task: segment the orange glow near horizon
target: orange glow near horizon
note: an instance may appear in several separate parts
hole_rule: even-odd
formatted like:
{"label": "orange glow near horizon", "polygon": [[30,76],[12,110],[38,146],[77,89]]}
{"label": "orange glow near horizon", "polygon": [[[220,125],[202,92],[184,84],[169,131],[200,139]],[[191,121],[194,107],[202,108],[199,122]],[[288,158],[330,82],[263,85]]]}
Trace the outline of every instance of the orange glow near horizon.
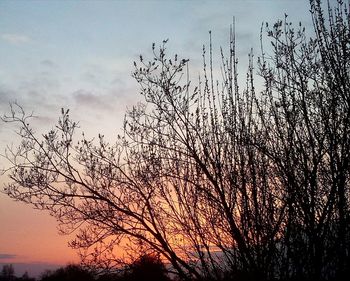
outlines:
{"label": "orange glow near horizon", "polygon": [[75,250],[68,247],[68,242],[73,236],[58,235],[57,224],[54,218],[50,216],[47,212],[36,210],[29,205],[13,201],[4,194],[0,194],[0,219],[1,223],[0,240],[0,263],[46,263],[64,265],[70,263],[79,263],[79,258]]}

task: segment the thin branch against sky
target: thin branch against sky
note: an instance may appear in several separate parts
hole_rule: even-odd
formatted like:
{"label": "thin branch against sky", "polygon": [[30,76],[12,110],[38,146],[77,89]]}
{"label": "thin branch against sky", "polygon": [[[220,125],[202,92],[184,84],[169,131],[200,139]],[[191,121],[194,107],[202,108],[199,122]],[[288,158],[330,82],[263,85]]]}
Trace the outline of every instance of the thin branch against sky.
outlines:
{"label": "thin branch against sky", "polygon": [[[8,102],[16,101],[40,117],[37,121],[37,127],[52,127],[59,113],[61,107],[70,108],[72,115],[91,136],[99,132],[117,135],[126,107],[136,103],[139,97],[137,86],[131,77],[132,63],[140,54],[150,54],[152,41],[159,45],[163,39],[169,38],[169,51],[191,59],[193,70],[200,65],[202,44],[208,42],[208,31],[212,30],[215,43],[214,50],[228,42],[230,24],[234,15],[236,21],[237,45],[240,59],[243,63],[252,47],[258,54],[260,26],[263,21],[273,22],[284,17],[284,13],[288,14],[292,22],[302,21],[305,26],[310,25],[308,1],[274,1],[105,1],[0,1],[0,8],[0,99],[0,110],[2,114],[9,111]],[[52,258],[49,254],[53,247],[49,251],[41,250],[33,255],[32,238],[37,234],[33,226],[42,227],[41,232],[53,236],[55,223],[44,215],[13,203],[1,193],[0,198],[0,223],[5,226],[0,234],[0,253],[17,256],[8,261],[46,261]],[[0,130],[0,145],[2,151],[14,136],[9,127],[1,125]],[[62,243],[66,240],[56,236],[52,238],[52,245]],[[58,251],[62,256],[59,262],[65,261],[64,251],[61,244]]]}

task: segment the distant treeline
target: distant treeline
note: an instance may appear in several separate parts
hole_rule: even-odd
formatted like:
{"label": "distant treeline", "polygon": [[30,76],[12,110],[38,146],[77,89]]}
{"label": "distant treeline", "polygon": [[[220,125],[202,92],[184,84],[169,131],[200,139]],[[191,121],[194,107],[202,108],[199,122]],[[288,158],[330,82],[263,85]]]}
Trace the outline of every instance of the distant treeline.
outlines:
{"label": "distant treeline", "polygon": [[76,264],[71,264],[53,271],[49,270],[44,271],[39,278],[31,278],[26,271],[21,277],[16,277],[14,268],[11,264],[3,266],[0,276],[0,281],[55,281],[134,281],[138,280],[151,281],[168,281],[172,280],[168,277],[166,268],[163,263],[159,258],[150,255],[146,255],[139,258],[129,266],[115,273],[98,273],[95,271]]}

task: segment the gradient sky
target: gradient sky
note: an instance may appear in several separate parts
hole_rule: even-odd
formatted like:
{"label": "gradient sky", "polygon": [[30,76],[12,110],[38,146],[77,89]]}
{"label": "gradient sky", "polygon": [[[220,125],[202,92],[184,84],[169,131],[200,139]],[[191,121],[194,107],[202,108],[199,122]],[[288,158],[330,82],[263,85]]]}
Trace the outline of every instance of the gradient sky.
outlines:
{"label": "gradient sky", "polygon": [[[140,100],[137,84],[131,77],[133,69],[133,61],[137,59],[139,54],[150,55],[152,42],[158,44],[169,37],[168,52],[190,59],[190,68],[197,77],[201,58],[202,44],[208,42],[208,30],[213,31],[214,53],[221,46],[227,46],[229,27],[234,15],[236,23],[236,34],[240,61],[246,66],[247,55],[251,48],[255,49],[255,54],[259,54],[259,36],[261,24],[266,21],[272,23],[288,14],[290,20],[296,23],[300,21],[310,29],[311,22],[307,0],[215,1],[55,1],[10,1],[0,0],[0,111],[1,115],[9,111],[9,102],[17,101],[28,112],[33,111],[39,117],[35,121],[36,131],[41,132],[54,126],[62,107],[71,109],[71,117],[80,122],[81,128],[90,136],[102,133],[112,140],[120,130],[125,109]],[[28,264],[49,263],[61,264],[78,261],[76,254],[66,246],[69,237],[58,236],[55,220],[45,213],[33,209],[29,206],[11,200],[0,193],[0,263],[24,263]],[[5,146],[15,141],[14,127],[0,123],[0,152],[3,153]],[[0,176],[1,187],[7,180],[5,176]],[[2,157],[0,163],[1,167],[6,167],[6,162]]]}

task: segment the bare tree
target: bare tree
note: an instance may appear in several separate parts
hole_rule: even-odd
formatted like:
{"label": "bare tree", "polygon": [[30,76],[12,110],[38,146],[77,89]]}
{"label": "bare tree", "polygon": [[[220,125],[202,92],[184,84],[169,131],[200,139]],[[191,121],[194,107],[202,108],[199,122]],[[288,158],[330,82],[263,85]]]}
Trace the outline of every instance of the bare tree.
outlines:
{"label": "bare tree", "polygon": [[211,38],[208,48],[203,47],[203,72],[197,83],[190,80],[189,61],[176,56],[169,58],[166,53],[166,42],[158,49],[153,45],[154,58],[147,62],[141,55],[133,76],[139,84],[145,102],[137,105],[126,113],[123,133],[114,144],[108,144],[100,134],[97,140],[82,139],[74,143],[73,137],[77,124],[70,119],[68,110],[63,110],[57,126],[42,138],[36,135],[28,123],[28,117],[20,106],[12,106],[10,115],[3,118],[6,122],[18,123],[22,141],[18,148],[8,150],[6,156],[13,164],[8,173],[12,181],[5,188],[5,192],[12,198],[32,204],[37,208],[47,210],[60,221],[62,233],[78,232],[71,246],[82,250],[83,261],[98,268],[114,268],[128,260],[114,255],[116,247],[122,247],[128,253],[155,253],[172,265],[172,270],[184,279],[203,278],[222,279],[231,276],[261,280],[303,278],[321,279],[340,278],[349,269],[349,129],[349,79],[350,39],[348,7],[339,2],[333,11],[329,5],[328,24],[320,1],[310,1],[315,31],[315,39],[307,39],[303,27],[294,29],[286,19],[267,29],[268,38],[272,40],[272,56],[263,50],[258,62],[259,73],[265,84],[261,91],[255,90],[253,54],[250,55],[246,83],[243,90],[239,88],[234,33],[231,28],[228,56],[221,49],[221,79],[215,78]]}
{"label": "bare tree", "polygon": [[265,81],[265,88],[259,101],[261,129],[261,141],[256,144],[274,163],[284,190],[284,201],[286,205],[286,215],[281,244],[285,251],[281,260],[285,277],[306,278],[317,280],[324,278],[344,278],[346,269],[349,265],[349,154],[350,150],[349,141],[350,118],[349,103],[350,84],[349,75],[350,59],[349,55],[350,43],[349,7],[339,1],[333,9],[328,1],[328,18],[323,14],[321,1],[310,1],[316,38],[308,40],[302,27],[294,29],[287,20],[277,22],[268,32],[273,47],[272,56],[267,56],[263,53],[259,66],[261,75]]}

